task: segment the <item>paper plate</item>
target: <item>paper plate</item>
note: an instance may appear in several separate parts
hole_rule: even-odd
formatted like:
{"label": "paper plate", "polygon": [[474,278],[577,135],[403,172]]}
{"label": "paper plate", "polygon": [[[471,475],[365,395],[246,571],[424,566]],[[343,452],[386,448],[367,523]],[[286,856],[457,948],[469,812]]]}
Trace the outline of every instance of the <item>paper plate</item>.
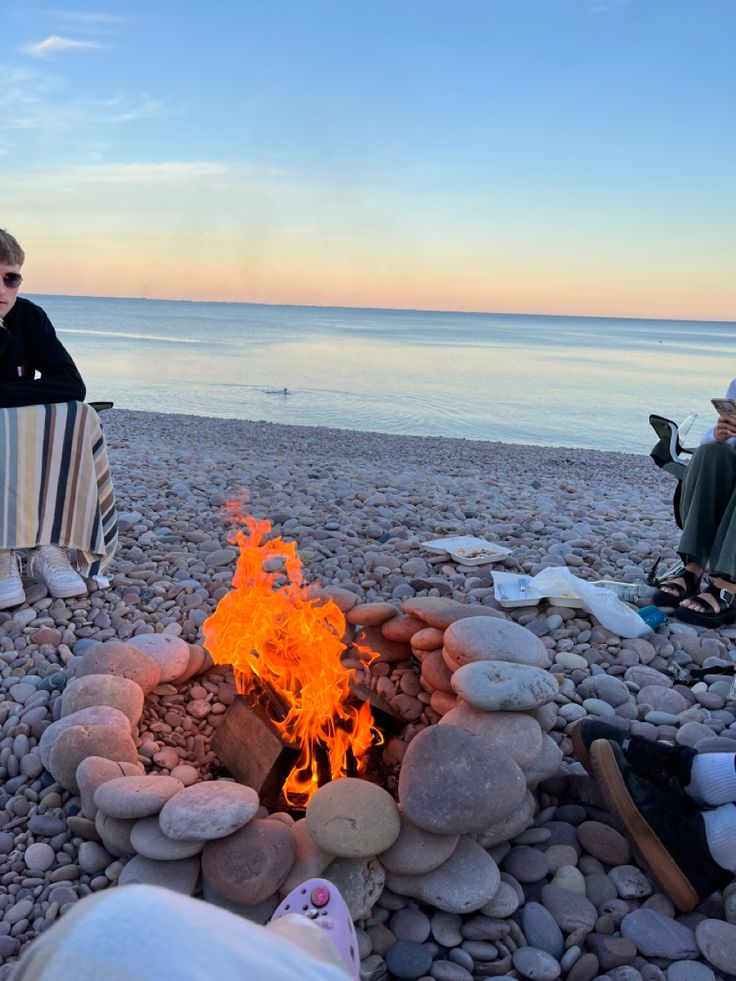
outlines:
{"label": "paper plate", "polygon": [[512,550],[493,542],[473,536],[453,536],[422,543],[423,547],[436,553],[448,555],[451,559],[464,565],[480,565],[496,561],[510,554]]}

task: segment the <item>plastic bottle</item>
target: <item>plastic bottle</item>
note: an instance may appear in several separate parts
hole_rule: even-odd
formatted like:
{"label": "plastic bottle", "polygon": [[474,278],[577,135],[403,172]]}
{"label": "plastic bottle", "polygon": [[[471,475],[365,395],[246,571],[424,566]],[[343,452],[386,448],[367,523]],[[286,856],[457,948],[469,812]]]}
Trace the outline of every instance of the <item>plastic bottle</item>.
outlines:
{"label": "plastic bottle", "polygon": [[651,630],[654,631],[661,625],[666,622],[668,618],[661,608],[653,605],[649,605],[637,610],[638,614]]}
{"label": "plastic bottle", "polygon": [[681,442],[684,438],[690,430],[697,416],[697,412],[692,411],[687,416],[678,427],[678,436]]}
{"label": "plastic bottle", "polygon": [[635,603],[643,599],[649,598],[655,590],[646,583],[628,583],[609,580],[600,580],[593,583],[594,586],[608,589],[624,602]]}

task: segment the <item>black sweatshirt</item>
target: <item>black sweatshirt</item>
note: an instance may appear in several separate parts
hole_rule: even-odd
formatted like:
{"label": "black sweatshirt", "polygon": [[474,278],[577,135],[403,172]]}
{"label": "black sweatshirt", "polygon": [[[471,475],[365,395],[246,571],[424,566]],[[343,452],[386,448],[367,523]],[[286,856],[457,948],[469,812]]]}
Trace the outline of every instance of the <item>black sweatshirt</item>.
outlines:
{"label": "black sweatshirt", "polygon": [[[0,326],[0,408],[84,400],[86,393],[85,385],[71,357],[59,340],[49,319],[41,308],[25,298],[18,298]],[[36,380],[35,372],[42,376]]]}

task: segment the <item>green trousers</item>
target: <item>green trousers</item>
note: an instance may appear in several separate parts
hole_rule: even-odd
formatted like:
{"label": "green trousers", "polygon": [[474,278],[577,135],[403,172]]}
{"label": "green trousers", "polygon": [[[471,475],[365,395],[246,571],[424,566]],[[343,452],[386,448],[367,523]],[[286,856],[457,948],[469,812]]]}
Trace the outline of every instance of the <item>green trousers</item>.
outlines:
{"label": "green trousers", "polygon": [[683,478],[680,508],[683,530],[678,550],[684,561],[693,561],[704,567],[713,575],[721,575],[736,582],[736,448],[726,443],[704,443],[696,450]]}

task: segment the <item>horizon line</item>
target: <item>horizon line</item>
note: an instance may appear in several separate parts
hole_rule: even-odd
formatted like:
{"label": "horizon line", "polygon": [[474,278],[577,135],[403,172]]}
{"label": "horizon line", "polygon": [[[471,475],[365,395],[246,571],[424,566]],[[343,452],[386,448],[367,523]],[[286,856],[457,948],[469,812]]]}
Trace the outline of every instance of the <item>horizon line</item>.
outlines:
{"label": "horizon line", "polygon": [[689,318],[621,315],[587,314],[562,313],[556,314],[525,311],[459,310],[416,307],[401,307],[363,306],[304,303],[285,303],[249,300],[210,300],[164,297],[132,296],[120,296],[104,294],[48,293],[30,291],[26,296],[49,297],[62,297],[80,299],[113,299],[168,303],[201,303],[313,309],[371,311],[411,313],[494,316],[543,317],[554,319],[592,319],[617,321],[624,320],[687,323],[704,323],[736,325],[736,319]]}

